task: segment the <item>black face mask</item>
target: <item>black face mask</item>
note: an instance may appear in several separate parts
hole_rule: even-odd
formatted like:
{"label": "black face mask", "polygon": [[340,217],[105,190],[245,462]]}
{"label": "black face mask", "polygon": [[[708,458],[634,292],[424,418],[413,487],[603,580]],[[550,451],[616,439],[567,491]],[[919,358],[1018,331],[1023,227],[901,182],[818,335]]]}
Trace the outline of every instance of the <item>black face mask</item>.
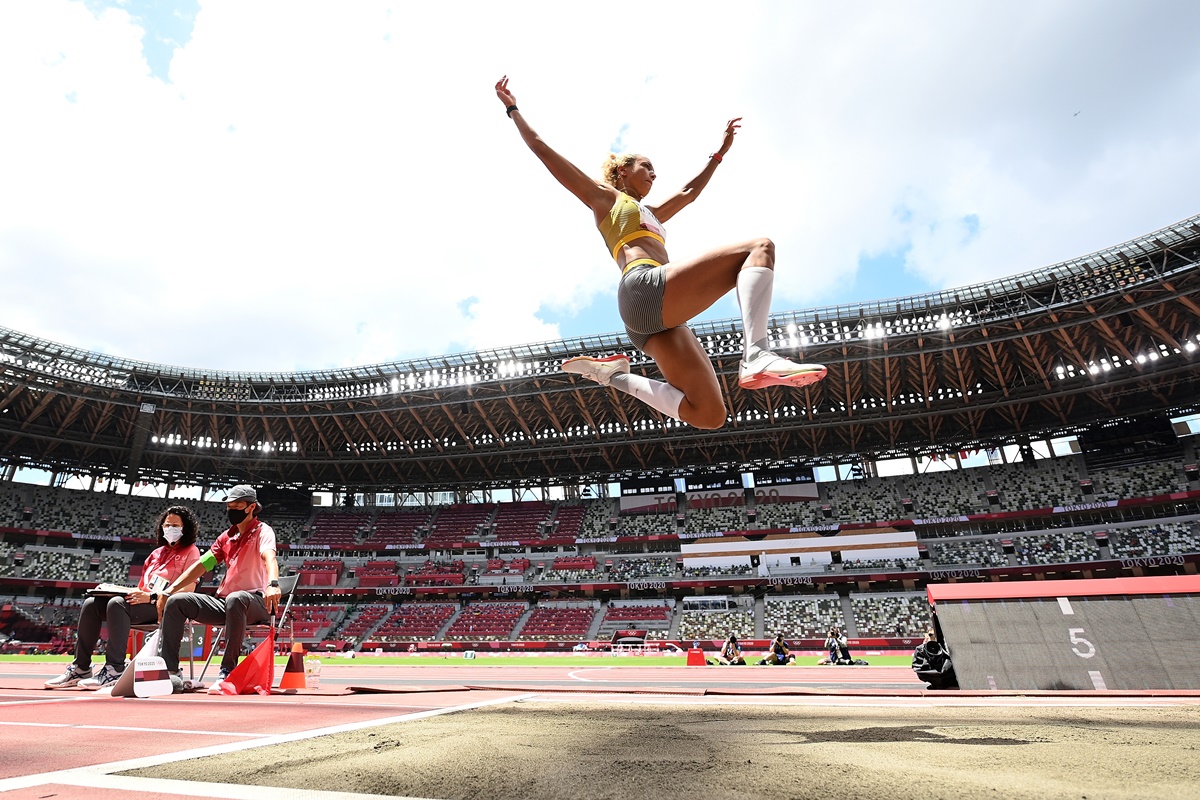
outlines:
{"label": "black face mask", "polygon": [[227,509],[227,516],[231,524],[238,525],[246,519],[247,515],[247,511],[244,509]]}

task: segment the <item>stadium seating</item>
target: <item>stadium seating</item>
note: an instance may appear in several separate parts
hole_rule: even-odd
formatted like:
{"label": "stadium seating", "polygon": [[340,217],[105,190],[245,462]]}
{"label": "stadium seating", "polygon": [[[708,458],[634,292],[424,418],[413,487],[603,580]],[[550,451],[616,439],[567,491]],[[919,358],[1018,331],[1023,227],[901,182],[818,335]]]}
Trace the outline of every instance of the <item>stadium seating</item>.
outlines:
{"label": "stadium seating", "polygon": [[565,538],[576,539],[581,537],[586,510],[584,506],[579,504],[564,504],[557,505],[552,522],[553,528],[552,535],[557,538]]}
{"label": "stadium seating", "polygon": [[397,562],[390,560],[381,560],[377,561],[369,561],[358,566],[355,570],[355,576],[359,587],[391,587],[400,585],[400,577],[397,571]]}
{"label": "stadium seating", "polygon": [[541,603],[535,608],[522,628],[518,638],[522,640],[537,640],[558,641],[579,640],[585,638],[597,611],[592,602],[578,603],[563,602],[555,604],[552,600],[549,604]]}
{"label": "stadium seating", "polygon": [[490,529],[489,536],[500,541],[513,541],[519,539],[530,539],[542,537],[542,525],[548,525],[555,509],[551,504],[539,502],[498,503]]}
{"label": "stadium seating", "polygon": [[471,603],[460,612],[443,637],[447,641],[460,640],[483,641],[494,640],[509,640],[514,627],[528,608],[527,603],[509,602]]}
{"label": "stadium seating", "polygon": [[478,538],[489,530],[487,526],[495,510],[494,504],[463,504],[447,506],[439,509],[433,519],[431,531],[423,542],[428,550],[447,549],[457,542]]}
{"label": "stadium seating", "polygon": [[752,607],[721,610],[693,610],[685,607],[680,620],[678,638],[685,641],[694,640],[725,639],[730,633],[735,633],[740,638],[753,638],[754,626],[754,616]]}
{"label": "stadium seating", "polygon": [[304,542],[304,546],[327,546],[334,549],[341,546],[358,544],[361,536],[369,527],[371,515],[359,512],[339,511],[321,511],[315,515],[311,527],[312,531]]}
{"label": "stadium seating", "polygon": [[891,595],[855,596],[851,598],[855,636],[861,637],[910,637],[919,638],[933,620],[927,597],[923,594],[890,594]]}
{"label": "stadium seating", "polygon": [[844,630],[848,629],[844,620],[840,598],[836,597],[784,597],[767,597],[764,602],[764,635],[768,636],[780,632],[785,633],[785,638],[823,638],[830,627],[835,624]]}
{"label": "stadium seating", "polygon": [[615,561],[608,574],[608,580],[619,582],[625,582],[656,578],[673,578],[676,573],[676,563],[674,558],[628,558]]}
{"label": "stadium seating", "polygon": [[304,560],[299,569],[299,586],[336,586],[344,569],[344,562],[337,560]]}
{"label": "stadium seating", "polygon": [[421,641],[432,640],[438,632],[460,607],[455,603],[435,603],[413,602],[397,606],[394,610],[375,631],[373,639],[384,642]]}
{"label": "stadium seating", "polygon": [[417,544],[420,536],[428,530],[432,514],[428,509],[414,510],[403,509],[378,513],[371,533],[366,540],[366,544],[381,548],[398,547]]}
{"label": "stadium seating", "polygon": [[461,585],[465,584],[464,562],[460,560],[445,562],[427,560],[417,571],[405,574],[404,581],[405,585],[420,585],[424,586],[447,585]]}
{"label": "stadium seating", "polygon": [[1200,552],[1200,534],[1195,523],[1161,523],[1152,525],[1114,529],[1109,532],[1110,547],[1114,557],[1123,558],[1148,557]]}
{"label": "stadium seating", "polygon": [[1084,533],[1049,533],[1033,536],[1025,536],[1014,539],[1014,548],[1018,564],[1026,565],[1035,564],[1060,564],[1085,562],[1099,560],[1100,554],[1093,537]]}
{"label": "stadium seating", "polygon": [[1006,560],[995,539],[982,539],[980,540],[941,540],[928,542],[928,547],[931,563],[938,565],[973,566],[999,566],[1005,564]]}
{"label": "stadium seating", "polygon": [[363,641],[384,619],[391,610],[391,606],[379,604],[372,604],[352,608],[349,614],[343,621],[342,626],[327,638],[342,639],[357,645]]}

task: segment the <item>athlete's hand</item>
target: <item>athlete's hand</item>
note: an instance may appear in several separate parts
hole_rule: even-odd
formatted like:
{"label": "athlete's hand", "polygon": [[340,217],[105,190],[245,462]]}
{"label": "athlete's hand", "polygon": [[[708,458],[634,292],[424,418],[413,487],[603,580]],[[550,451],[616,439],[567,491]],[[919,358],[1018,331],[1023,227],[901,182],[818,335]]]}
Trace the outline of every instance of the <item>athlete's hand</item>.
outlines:
{"label": "athlete's hand", "polygon": [[504,75],[496,84],[495,88],[497,96],[506,107],[516,105],[516,101],[514,96],[508,88],[509,79]]}
{"label": "athlete's hand", "polygon": [[717,152],[723,157],[728,152],[732,145],[736,134],[740,126],[741,117],[730,120],[727,124],[722,144]]}

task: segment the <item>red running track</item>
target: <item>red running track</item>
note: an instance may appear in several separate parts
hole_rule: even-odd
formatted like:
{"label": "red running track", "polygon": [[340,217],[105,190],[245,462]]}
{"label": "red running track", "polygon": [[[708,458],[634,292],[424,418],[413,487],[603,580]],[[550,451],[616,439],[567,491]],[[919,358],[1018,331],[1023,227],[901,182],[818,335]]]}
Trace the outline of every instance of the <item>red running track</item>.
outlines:
{"label": "red running track", "polygon": [[[690,702],[849,705],[1011,705],[1031,702],[1017,693],[930,693],[903,667],[587,667],[387,666],[325,664],[321,689],[284,695],[227,697],[200,693],[149,699],[117,698],[76,690],[45,691],[40,684],[62,668],[59,664],[4,664],[0,664],[0,791],[6,798],[85,797],[89,800],[191,797],[237,797],[272,800],[276,795],[263,787],[199,784],[148,793],[138,789],[149,780],[111,774],[136,767],[266,745],[498,703],[592,699],[601,702],[678,702],[681,694]],[[1078,705],[1200,704],[1200,693],[1074,693],[1041,693],[1036,702]],[[373,693],[350,693],[350,686],[359,686]]]}

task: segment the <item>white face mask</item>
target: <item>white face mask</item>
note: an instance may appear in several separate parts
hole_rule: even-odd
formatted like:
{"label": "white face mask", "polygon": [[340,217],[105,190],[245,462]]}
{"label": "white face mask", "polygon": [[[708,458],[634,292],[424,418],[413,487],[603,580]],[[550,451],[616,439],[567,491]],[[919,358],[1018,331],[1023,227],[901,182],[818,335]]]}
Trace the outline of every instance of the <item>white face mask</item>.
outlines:
{"label": "white face mask", "polygon": [[183,527],[178,527],[164,526],[162,529],[164,539],[170,544],[174,544],[182,538],[183,534]]}

